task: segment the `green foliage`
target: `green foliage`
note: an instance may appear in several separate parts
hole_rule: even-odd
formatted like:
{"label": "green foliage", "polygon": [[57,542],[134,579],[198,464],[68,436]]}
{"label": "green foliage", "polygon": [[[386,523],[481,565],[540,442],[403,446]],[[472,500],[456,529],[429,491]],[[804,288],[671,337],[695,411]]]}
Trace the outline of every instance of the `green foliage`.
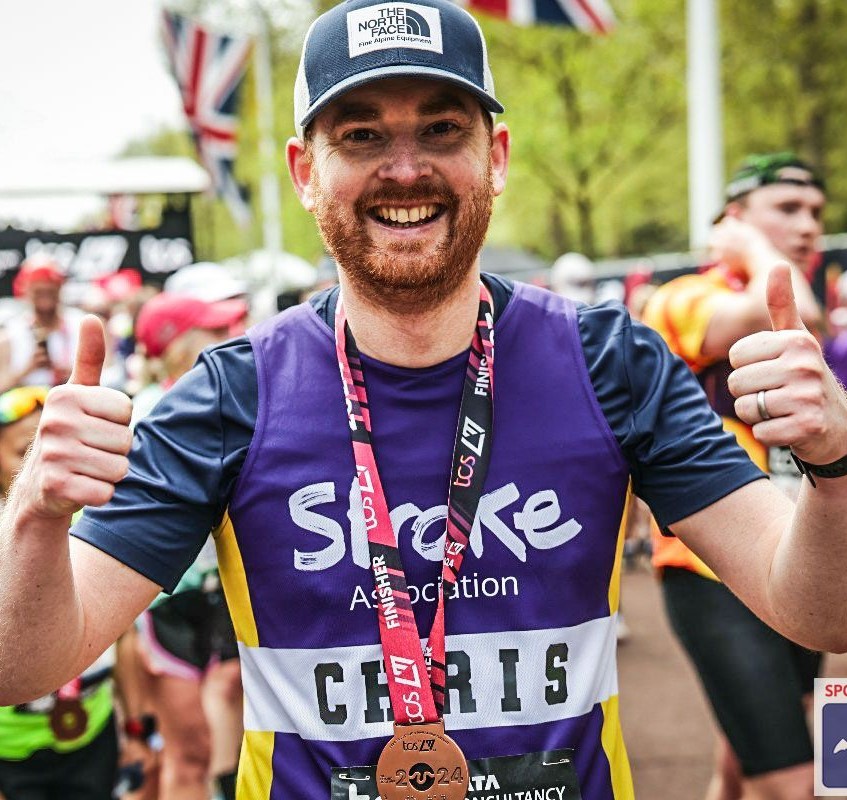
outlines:
{"label": "green foliage", "polygon": [[724,125],[727,166],[731,170],[747,153],[794,149],[817,165],[827,177],[828,198],[827,229],[834,232],[847,230],[847,153],[843,145],[847,106],[847,50],[844,45],[844,34],[847,29],[847,5],[841,0],[759,0],[755,3],[740,3],[724,0],[721,5],[723,32]]}
{"label": "green foliage", "polygon": [[[512,130],[513,149],[508,188],[496,204],[491,243],[522,247],[550,259],[571,248],[598,257],[685,249],[687,242],[686,40],[684,0],[611,0],[619,23],[611,34],[600,38],[557,26],[521,28],[487,16],[478,17],[487,37],[498,96],[507,109],[502,118]],[[829,230],[847,230],[847,150],[840,145],[847,109],[847,51],[842,42],[847,25],[847,4],[842,0],[721,0],[720,9],[726,162],[728,171],[747,153],[794,148],[821,166],[829,176]],[[279,174],[285,248],[314,262],[323,250],[312,217],[301,208],[286,175],[284,144],[293,131],[291,94],[304,26],[309,21],[302,0],[264,0],[264,10],[275,26],[272,37],[276,158],[272,168]],[[245,230],[237,228],[221,202],[199,197],[194,202],[198,251],[202,258],[221,258],[261,246],[261,228],[258,220]],[[237,176],[250,187],[257,216],[261,170],[253,70],[243,88]],[[182,133],[164,132],[143,143],[133,143],[130,152],[193,154],[190,138]],[[239,0],[190,0],[196,9],[235,7]],[[313,7],[325,10],[334,0],[314,0]]]}
{"label": "green foliage", "polygon": [[684,34],[682,0],[669,3],[665,0],[621,0],[615,5],[620,25],[609,37],[593,37],[562,27],[517,28],[502,21],[483,19],[498,93],[507,110],[504,118],[513,133],[513,163],[510,185],[497,210],[492,240],[517,244],[551,258],[571,248],[593,255],[626,251],[636,241],[629,233],[650,223],[661,239],[649,242],[654,248],[670,245],[675,229],[685,227],[684,210],[677,198],[686,194],[680,176],[685,175],[684,98]]}

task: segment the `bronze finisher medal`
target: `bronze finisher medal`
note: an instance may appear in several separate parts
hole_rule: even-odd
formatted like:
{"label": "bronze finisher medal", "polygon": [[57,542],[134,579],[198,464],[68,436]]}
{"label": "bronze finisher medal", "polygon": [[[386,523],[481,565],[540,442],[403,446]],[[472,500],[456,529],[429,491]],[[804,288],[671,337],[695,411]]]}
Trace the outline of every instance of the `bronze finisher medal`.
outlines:
{"label": "bronze finisher medal", "polygon": [[405,725],[395,724],[395,733],[383,750],[377,763],[376,776],[378,790],[383,800],[423,800],[434,797],[450,800],[464,800],[468,789],[469,775],[465,757],[456,743],[444,733],[443,720],[432,723]]}
{"label": "bronze finisher medal", "polygon": [[70,741],[78,738],[86,731],[88,722],[88,714],[82,705],[80,697],[82,686],[81,678],[77,677],[61,687],[56,691],[54,705],[50,715],[50,727],[58,741]]}
{"label": "bronze finisher medal", "polygon": [[78,738],[87,730],[88,716],[79,699],[69,699],[57,698],[50,716],[50,727],[58,741],[70,741]]}
{"label": "bronze finisher medal", "polygon": [[360,355],[348,326],[341,299],[337,303],[335,326],[336,351],[341,372],[362,507],[369,510],[367,529],[370,560],[378,600],[376,607],[391,705],[395,720],[394,734],[380,755],[376,770],[377,787],[382,800],[465,800],[469,782],[467,762],[458,745],[444,733],[443,712],[446,677],[445,590],[456,583],[482,492],[491,452],[493,409],[493,302],[487,288],[481,283],[479,311],[462,394],[459,429],[457,433],[450,479],[445,541],[437,608],[426,646],[423,650],[371,440],[371,419]]}

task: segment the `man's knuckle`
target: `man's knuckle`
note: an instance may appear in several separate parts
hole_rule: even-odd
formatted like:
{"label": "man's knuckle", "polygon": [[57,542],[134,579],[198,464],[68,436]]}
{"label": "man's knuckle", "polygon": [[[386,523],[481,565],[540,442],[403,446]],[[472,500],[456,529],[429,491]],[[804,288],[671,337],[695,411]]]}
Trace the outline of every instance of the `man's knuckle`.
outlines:
{"label": "man's knuckle", "polygon": [[112,498],[116,489],[112,483],[100,481],[96,484],[91,493],[92,497],[90,505],[103,505],[109,502]]}
{"label": "man's knuckle", "polygon": [[793,363],[792,367],[796,382],[801,385],[807,386],[810,391],[818,395],[822,396],[823,388],[824,366],[816,360],[805,358],[799,358]]}
{"label": "man's knuckle", "polygon": [[808,419],[805,429],[808,435],[816,439],[821,438],[828,433],[828,427],[824,419],[823,420],[819,414],[812,414]]}
{"label": "man's knuckle", "polygon": [[56,470],[48,470],[42,479],[42,487],[45,494],[55,498],[62,498],[66,496],[69,480],[69,476],[62,471]]}
{"label": "man's knuckle", "polygon": [[68,384],[61,384],[50,388],[47,394],[47,403],[53,402],[51,403],[59,402],[65,398],[71,390]]}
{"label": "man's knuckle", "polygon": [[124,456],[117,456],[112,460],[111,469],[111,480],[114,484],[120,481],[128,474],[129,468],[129,460]]}
{"label": "man's knuckle", "polygon": [[65,458],[66,450],[58,446],[54,438],[44,438],[39,451],[41,460],[50,467],[59,463]]}
{"label": "man's knuckle", "polygon": [[807,331],[790,331],[791,336],[790,341],[791,346],[799,352],[807,357],[812,357],[816,360],[820,360],[821,349],[817,340]]}
{"label": "man's knuckle", "polygon": [[739,380],[736,372],[731,372],[727,379],[727,386],[731,394],[737,398],[739,397],[739,393],[738,388]]}

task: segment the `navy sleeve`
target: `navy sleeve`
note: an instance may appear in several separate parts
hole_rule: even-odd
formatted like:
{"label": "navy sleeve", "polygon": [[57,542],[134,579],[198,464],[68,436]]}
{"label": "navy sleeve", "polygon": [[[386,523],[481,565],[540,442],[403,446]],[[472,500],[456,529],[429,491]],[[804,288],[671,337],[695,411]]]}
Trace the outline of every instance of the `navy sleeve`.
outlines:
{"label": "navy sleeve", "polygon": [[258,384],[252,349],[246,336],[205,350],[194,367],[165,394],[148,417],[140,421],[135,429],[128,476],[117,485],[113,499],[101,508],[87,508],[70,533],[103,550],[170,591],[198,553],[208,535],[220,521],[227,506],[254,432],[258,401]]}
{"label": "navy sleeve", "polygon": [[733,435],[724,431],[719,417],[711,408],[696,378],[684,362],[670,352],[658,333],[643,324],[632,321],[624,307],[617,303],[605,303],[595,306],[578,305],[578,320],[583,349],[592,383],[602,409],[629,463],[635,493],[649,505],[660,526],[664,528],[704,508],[751,481],[766,477],[750,460]]}

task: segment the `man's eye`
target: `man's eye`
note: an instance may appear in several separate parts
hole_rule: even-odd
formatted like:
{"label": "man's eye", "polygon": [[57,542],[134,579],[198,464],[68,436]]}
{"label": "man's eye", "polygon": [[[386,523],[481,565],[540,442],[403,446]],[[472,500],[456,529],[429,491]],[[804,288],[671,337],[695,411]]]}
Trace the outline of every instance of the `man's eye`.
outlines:
{"label": "man's eye", "polygon": [[375,138],[375,134],[371,131],[367,129],[355,129],[345,134],[345,139],[356,142],[366,142]]}
{"label": "man's eye", "polygon": [[433,124],[428,130],[431,133],[438,135],[443,135],[451,132],[456,129],[457,126],[453,123],[448,121],[440,121]]}

